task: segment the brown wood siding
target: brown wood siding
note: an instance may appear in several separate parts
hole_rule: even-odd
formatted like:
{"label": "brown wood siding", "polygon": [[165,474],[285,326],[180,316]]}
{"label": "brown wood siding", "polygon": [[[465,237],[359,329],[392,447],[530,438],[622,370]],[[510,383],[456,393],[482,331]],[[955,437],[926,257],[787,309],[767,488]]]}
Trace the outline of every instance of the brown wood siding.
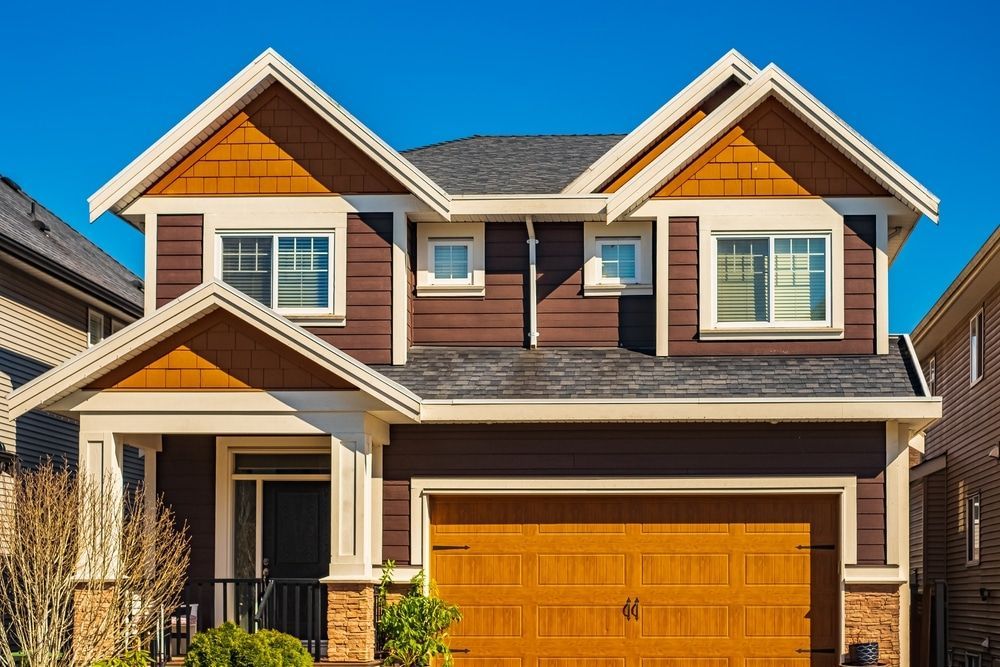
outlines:
{"label": "brown wood siding", "polygon": [[528,263],[527,232],[524,223],[487,223],[485,229],[486,297],[461,298],[451,297],[416,297],[415,291],[410,291],[413,313],[413,345],[475,346],[523,346],[526,340],[525,307]]}
{"label": "brown wood siding", "polygon": [[636,476],[805,475],[853,475],[859,477],[859,493],[865,500],[859,520],[858,537],[865,565],[885,563],[884,492],[882,488],[885,459],[885,429],[882,423],[853,424],[707,425],[703,426],[642,424],[524,425],[392,425],[390,446],[383,449],[384,503],[384,557],[407,563],[409,555],[409,484],[412,477]]}
{"label": "brown wood siding", "polygon": [[228,389],[239,390],[252,389],[273,391],[304,390],[355,389],[351,384],[325,370],[227,313],[218,312],[209,315],[91,384],[87,389],[154,390],[211,390]]}
{"label": "brown wood siding", "polygon": [[538,312],[539,346],[627,347],[634,349],[652,349],[655,344],[655,298],[651,296],[599,297],[584,297],[583,255],[584,249],[584,223],[551,222],[536,224],[538,276]]}
{"label": "brown wood siding", "polygon": [[738,197],[879,196],[890,194],[781,104],[772,98],[764,102],[656,193],[656,197]]}
{"label": "brown wood siding", "polygon": [[149,189],[147,193],[158,195],[238,195],[405,193],[405,188],[359,149],[282,86],[275,83],[258,97]]}
{"label": "brown wood siding", "polygon": [[392,362],[392,246],[393,222],[391,213],[348,214],[347,255],[347,324],[342,327],[306,327],[309,331],[364,363],[387,364]]}
{"label": "brown wood siding", "polygon": [[201,284],[203,279],[202,272],[203,246],[203,215],[158,215],[156,233],[156,299],[158,308]]}
{"label": "brown wood siding", "polygon": [[188,574],[190,579],[208,579],[214,577],[215,511],[215,438],[211,436],[192,436],[164,435],[162,452],[157,454],[156,487],[167,505],[172,508],[178,525],[187,524],[191,542],[191,556]]}
{"label": "brown wood siding", "polygon": [[[947,471],[933,475],[938,486],[927,499],[926,512],[939,511],[944,522],[944,554],[926,554],[928,565],[947,577],[949,646],[978,653],[984,637],[991,636],[996,641],[996,630],[1000,625],[1000,611],[993,601],[983,602],[979,595],[979,588],[1000,590],[1000,467],[987,457],[989,450],[1000,441],[1000,331],[1000,291],[998,287],[982,302],[985,312],[984,342],[985,346],[984,376],[976,385],[970,385],[970,371],[968,321],[975,311],[967,312],[933,352],[922,360],[925,365],[933,355],[936,360],[936,393],[943,398],[944,417],[927,431],[925,460],[947,454]],[[981,492],[981,563],[976,566],[967,566],[965,555],[965,502],[968,494]]]}
{"label": "brown wood siding", "polygon": [[669,225],[669,351],[670,355],[819,354],[873,354],[875,350],[875,285],[875,225],[873,216],[846,216],[844,231],[845,331],[843,340],[825,341],[702,341],[698,339],[699,323],[699,277],[698,218],[671,218]]}

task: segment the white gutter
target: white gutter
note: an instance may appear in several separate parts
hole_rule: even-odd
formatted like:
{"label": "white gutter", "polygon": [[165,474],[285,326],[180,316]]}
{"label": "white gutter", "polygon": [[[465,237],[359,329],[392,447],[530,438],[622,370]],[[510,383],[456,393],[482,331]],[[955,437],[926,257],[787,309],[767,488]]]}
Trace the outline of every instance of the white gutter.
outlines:
{"label": "white gutter", "polygon": [[529,261],[529,296],[528,300],[529,304],[529,349],[537,348],[539,334],[537,324],[537,246],[538,242],[535,233],[532,216],[527,214],[525,218],[528,237]]}

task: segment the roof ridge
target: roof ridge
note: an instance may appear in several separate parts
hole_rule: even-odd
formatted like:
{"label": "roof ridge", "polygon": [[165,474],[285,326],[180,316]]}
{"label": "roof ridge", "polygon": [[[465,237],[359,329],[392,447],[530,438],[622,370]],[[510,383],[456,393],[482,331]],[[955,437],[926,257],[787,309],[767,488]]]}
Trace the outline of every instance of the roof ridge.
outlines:
{"label": "roof ridge", "polygon": [[[0,174],[0,183],[11,192],[35,204],[36,215],[40,211],[45,213],[53,220],[64,226],[88,245],[122,269],[134,280],[145,281],[88,237],[78,230],[32,195],[27,192],[20,184],[4,174]],[[16,188],[10,184],[16,184]],[[27,215],[31,211],[26,211]]]}
{"label": "roof ridge", "polygon": [[419,150],[430,148],[434,148],[446,145],[475,139],[488,138],[528,138],[571,137],[620,137],[625,136],[625,133],[613,133],[615,132],[601,133],[596,132],[592,133],[526,133],[504,134],[480,134],[478,133],[417,146],[399,151],[403,154]]}

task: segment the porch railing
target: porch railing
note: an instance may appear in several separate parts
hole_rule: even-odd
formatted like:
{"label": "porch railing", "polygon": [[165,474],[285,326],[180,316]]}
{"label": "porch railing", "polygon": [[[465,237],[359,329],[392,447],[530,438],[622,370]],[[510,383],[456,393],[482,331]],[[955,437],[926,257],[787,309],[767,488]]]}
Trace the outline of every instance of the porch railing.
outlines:
{"label": "porch railing", "polygon": [[324,657],[326,645],[326,589],[317,579],[250,579],[229,578],[219,579],[191,580],[184,589],[181,606],[165,620],[153,652],[160,663],[185,655],[195,633],[230,622],[251,633],[264,629],[273,629],[290,634],[300,640],[308,652],[316,659]]}

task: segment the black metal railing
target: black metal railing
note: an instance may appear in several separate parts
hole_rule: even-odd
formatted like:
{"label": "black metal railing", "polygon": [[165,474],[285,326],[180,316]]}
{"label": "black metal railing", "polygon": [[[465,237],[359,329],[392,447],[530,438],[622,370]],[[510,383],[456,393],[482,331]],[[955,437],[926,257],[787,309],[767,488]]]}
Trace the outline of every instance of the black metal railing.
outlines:
{"label": "black metal railing", "polygon": [[230,622],[251,633],[264,629],[273,629],[295,636],[316,660],[322,658],[325,652],[326,630],[326,589],[317,579],[249,579],[228,578],[222,579],[193,580],[184,588],[181,606],[163,622],[159,639],[154,647],[154,655],[159,663],[185,655],[194,636],[198,632]]}

